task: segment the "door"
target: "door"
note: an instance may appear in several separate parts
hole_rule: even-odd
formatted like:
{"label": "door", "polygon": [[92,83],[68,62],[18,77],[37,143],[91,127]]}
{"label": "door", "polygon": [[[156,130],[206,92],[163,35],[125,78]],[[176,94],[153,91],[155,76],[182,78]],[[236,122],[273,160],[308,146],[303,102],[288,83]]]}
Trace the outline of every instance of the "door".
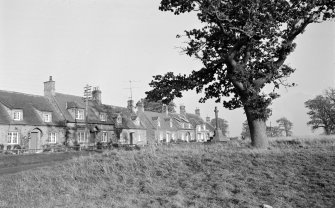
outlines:
{"label": "door", "polygon": [[31,132],[30,136],[29,145],[29,149],[38,149],[38,147],[39,133],[37,132]]}
{"label": "door", "polygon": [[133,145],[133,141],[134,137],[133,139],[134,133],[130,133],[130,139],[129,144],[132,145]]}

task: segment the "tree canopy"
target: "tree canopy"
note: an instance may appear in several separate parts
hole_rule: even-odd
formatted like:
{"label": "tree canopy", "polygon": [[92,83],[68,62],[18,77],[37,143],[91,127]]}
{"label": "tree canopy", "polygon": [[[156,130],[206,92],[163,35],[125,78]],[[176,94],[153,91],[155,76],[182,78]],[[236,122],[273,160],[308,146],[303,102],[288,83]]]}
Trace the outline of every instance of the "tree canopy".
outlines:
{"label": "tree canopy", "polygon": [[[335,1],[309,0],[278,0],[274,1],[248,0],[162,0],[159,9],[163,11],[170,11],[177,15],[188,12],[195,12],[203,27],[185,31],[187,42],[184,50],[187,55],[195,57],[201,61],[203,65],[202,69],[194,70],[188,75],[169,72],[164,75],[156,75],[150,85],[153,89],[147,93],[147,99],[161,100],[167,104],[176,97],[182,97],[182,91],[194,90],[198,93],[204,93],[199,102],[204,102],[209,99],[213,99],[217,102],[222,102],[224,107],[229,109],[244,108],[247,118],[253,146],[262,147],[267,146],[265,121],[271,114],[269,107],[273,99],[279,96],[276,91],[281,85],[290,86],[295,85],[284,81],[293,72],[293,68],[283,63],[294,49],[296,45],[294,41],[297,36],[303,32],[309,24],[324,21],[335,17]],[[268,83],[274,87],[271,92],[266,93],[263,89]]]}
{"label": "tree canopy", "polygon": [[311,126],[312,130],[315,130],[322,127],[327,135],[335,133],[335,89],[330,89],[326,91],[325,91],[324,95],[319,95],[314,98],[309,100],[305,102],[305,106],[310,110],[306,113],[310,116],[310,121],[308,121],[307,125]]}
{"label": "tree canopy", "polygon": [[[164,105],[162,101],[161,100],[157,101],[150,101],[146,99],[142,99],[143,105],[145,110],[148,111],[156,112],[161,113],[163,112],[163,107]],[[175,107],[176,107],[175,103],[171,101],[167,104],[168,110],[168,112],[175,113]]]}

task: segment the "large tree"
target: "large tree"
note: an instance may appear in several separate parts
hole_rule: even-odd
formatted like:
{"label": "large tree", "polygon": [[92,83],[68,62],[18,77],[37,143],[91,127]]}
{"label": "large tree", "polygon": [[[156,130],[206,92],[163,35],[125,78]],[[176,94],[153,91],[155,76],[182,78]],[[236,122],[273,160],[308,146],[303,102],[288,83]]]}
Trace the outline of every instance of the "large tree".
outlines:
{"label": "large tree", "polygon": [[310,122],[309,120],[307,124],[311,126],[313,130],[320,128],[323,128],[325,132],[327,135],[335,133],[335,108],[334,89],[331,89],[327,91],[326,90],[325,95],[319,95],[314,98],[309,100],[305,102],[305,106],[310,110],[306,113],[310,116]]}
{"label": "large tree", "polygon": [[[227,136],[229,125],[228,126],[228,121],[226,121],[226,120],[222,118],[218,118],[218,123],[219,127],[221,130],[224,136]],[[210,122],[212,126],[216,128],[216,119],[212,119]]]}
{"label": "large tree", "polygon": [[[161,100],[155,101],[150,101],[146,99],[142,99],[141,101],[142,101],[144,106],[144,110],[149,111],[161,113],[163,112],[164,105],[162,101]],[[176,107],[175,103],[171,101],[167,104],[168,110],[168,112],[175,113],[175,107]]]}
{"label": "large tree", "polygon": [[[224,107],[231,109],[243,107],[246,115],[251,135],[252,145],[256,147],[266,147],[267,143],[265,122],[271,112],[269,106],[273,100],[279,96],[275,91],[281,85],[291,86],[284,80],[295,70],[284,63],[290,53],[294,50],[296,37],[304,31],[309,24],[324,21],[335,17],[335,1],[327,0],[221,0],[161,0],[159,9],[163,11],[170,11],[177,15],[188,12],[196,13],[198,18],[202,24],[202,28],[193,29],[185,32],[188,40],[184,49],[187,54],[201,60],[203,67],[188,75],[169,72],[167,74],[154,76],[154,80],[149,85],[154,88],[147,93],[147,98],[161,100],[167,103],[177,97],[182,97],[182,91],[195,89],[197,93],[203,92],[204,96],[199,100],[202,102],[214,98],[216,102],[222,102]],[[263,89],[268,83],[273,87],[273,91],[266,93]]]}
{"label": "large tree", "polygon": [[275,121],[278,123],[280,129],[281,129],[285,132],[285,136],[287,137],[292,135],[292,133],[293,123],[286,118],[287,117],[283,117]]}

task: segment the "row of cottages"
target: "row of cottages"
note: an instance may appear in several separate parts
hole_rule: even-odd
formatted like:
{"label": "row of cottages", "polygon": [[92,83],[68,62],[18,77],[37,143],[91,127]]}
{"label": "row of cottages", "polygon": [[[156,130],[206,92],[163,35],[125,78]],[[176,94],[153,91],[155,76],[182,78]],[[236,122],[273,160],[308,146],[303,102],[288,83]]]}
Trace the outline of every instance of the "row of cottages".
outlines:
{"label": "row of cottages", "polygon": [[[137,114],[143,123],[146,128],[147,132],[147,138],[149,144],[156,143],[168,143],[178,141],[193,142],[191,141],[203,142],[208,141],[214,134],[214,127],[209,123],[209,119],[207,116],[207,121],[204,121],[200,116],[200,110],[196,108],[196,114],[186,113],[185,105],[180,106],[180,113],[173,113],[169,112],[167,106],[163,106],[162,113],[153,112],[144,110],[143,102],[139,101],[136,105],[137,110]],[[128,103],[128,109],[134,113],[133,104],[133,100]]]}
{"label": "row of cottages", "polygon": [[0,149],[3,148],[9,149],[16,145],[29,149],[40,149],[45,145],[53,145],[58,144],[90,146],[99,142],[106,143],[136,144],[140,145],[160,143],[169,143],[173,141],[184,141],[188,142],[197,141],[201,142],[206,141],[213,136],[214,128],[209,122],[209,117],[205,122],[200,116],[200,110],[197,108],[195,114],[186,113],[185,106],[180,106],[180,113],[169,113],[165,105],[162,113],[145,111],[142,102],[138,102],[135,108],[133,100],[128,100],[127,108],[103,104],[101,100],[101,89],[95,88],[92,93],[92,98],[86,103],[83,97],[61,93],[57,93],[55,89],[55,81],[50,77],[49,81],[44,82],[44,96],[39,96],[14,92],[0,91]]}
{"label": "row of cottages", "polygon": [[146,129],[141,123],[137,115],[131,113],[125,108],[102,104],[101,101],[101,91],[97,88],[92,91],[92,99],[86,103],[83,97],[59,93],[55,92],[55,83],[50,76],[50,80],[44,83],[44,96],[39,96],[21,93],[4,91],[0,91],[0,149],[11,149],[18,145],[27,149],[41,149],[45,145],[65,144],[74,145],[89,146],[98,143],[119,142],[127,144],[147,144],[146,138]]}

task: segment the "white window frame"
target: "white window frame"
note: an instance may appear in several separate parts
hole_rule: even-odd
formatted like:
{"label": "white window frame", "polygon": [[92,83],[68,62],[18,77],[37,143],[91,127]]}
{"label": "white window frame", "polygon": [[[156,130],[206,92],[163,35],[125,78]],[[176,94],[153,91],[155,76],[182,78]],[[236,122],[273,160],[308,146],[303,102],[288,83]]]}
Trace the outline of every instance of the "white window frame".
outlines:
{"label": "white window frame", "polygon": [[185,128],[185,123],[182,123],[182,128]]}
{"label": "white window frame", "polygon": [[201,131],[201,126],[199,124],[197,127],[198,132],[199,131]]}
{"label": "white window frame", "polygon": [[53,132],[49,132],[48,135],[48,143],[53,143],[53,144],[57,143],[57,133]]}
{"label": "white window frame", "polygon": [[161,121],[157,120],[157,126],[160,127],[161,125],[160,126],[160,122]]}
{"label": "white window frame", "polygon": [[138,136],[138,140],[140,143],[141,139],[141,134],[139,132]]}
{"label": "white window frame", "polygon": [[20,110],[13,110],[13,120],[18,121],[22,120],[23,118],[23,114],[22,116],[23,112]]}
{"label": "white window frame", "polygon": [[18,144],[19,142],[19,133],[17,132],[8,132],[7,139],[7,144]]}
{"label": "white window frame", "polygon": [[52,114],[49,112],[45,112],[41,113],[43,114],[43,121],[46,122],[51,122],[52,120]]}
{"label": "white window frame", "polygon": [[173,126],[173,123],[171,119],[170,121],[170,128],[174,127]]}
{"label": "white window frame", "polygon": [[86,141],[86,132],[82,131],[78,131],[80,132],[77,132],[77,139],[79,143],[87,142]]}
{"label": "white window frame", "polygon": [[101,138],[101,142],[107,142],[108,140],[108,134],[105,130],[104,132],[103,130]]}
{"label": "white window frame", "polygon": [[75,119],[82,120],[84,120],[85,113],[84,109],[76,109],[75,114]]}
{"label": "white window frame", "polygon": [[100,121],[107,121],[107,115],[104,113],[100,113]]}

